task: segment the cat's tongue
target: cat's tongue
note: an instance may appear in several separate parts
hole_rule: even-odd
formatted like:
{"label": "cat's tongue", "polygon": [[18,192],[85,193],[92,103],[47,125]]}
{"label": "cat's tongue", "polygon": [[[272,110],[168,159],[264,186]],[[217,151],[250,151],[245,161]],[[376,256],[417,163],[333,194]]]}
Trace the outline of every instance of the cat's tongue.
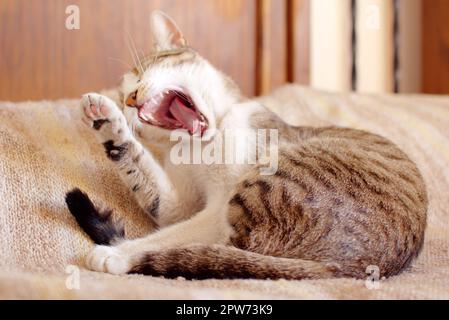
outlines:
{"label": "cat's tongue", "polygon": [[183,124],[183,125],[192,135],[198,133],[201,128],[199,118],[196,112],[191,108],[187,107],[184,103],[180,98],[176,97],[171,103],[169,109],[170,112],[176,120]]}

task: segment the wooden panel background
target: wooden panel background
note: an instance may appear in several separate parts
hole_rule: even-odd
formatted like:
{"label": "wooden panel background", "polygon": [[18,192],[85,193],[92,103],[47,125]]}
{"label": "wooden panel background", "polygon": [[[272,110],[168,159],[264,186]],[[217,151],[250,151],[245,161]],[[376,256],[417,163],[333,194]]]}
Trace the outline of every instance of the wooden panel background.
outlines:
{"label": "wooden panel background", "polygon": [[[125,39],[126,33],[130,33],[141,53],[148,52],[151,45],[149,25],[149,13],[157,7],[175,18],[187,37],[189,43],[219,68],[234,78],[248,96],[265,93],[288,81],[308,85],[310,81],[310,38],[310,0],[57,0],[0,0],[0,100],[16,101],[78,97],[83,93],[115,86],[132,61]],[[449,93],[449,0],[422,1],[423,32],[422,47],[422,73],[423,93]],[[69,30],[65,29],[66,7],[73,4],[78,5],[81,11],[81,30]]]}
{"label": "wooden panel background", "polygon": [[274,88],[284,84],[287,80],[287,69],[288,65],[287,60],[287,27],[286,23],[287,11],[287,2],[276,0],[260,0],[257,2],[256,23],[256,42],[257,46],[256,57],[256,72],[255,76],[256,86],[256,94],[263,94],[267,93]]}
{"label": "wooden panel background", "polygon": [[[309,41],[308,0],[57,0],[0,0],[0,100],[18,101],[23,100],[54,99],[66,97],[78,97],[83,93],[115,86],[132,61],[125,37],[130,34],[141,54],[148,52],[151,46],[151,37],[149,27],[149,13],[156,8],[165,11],[177,21],[190,44],[215,65],[234,78],[248,96],[263,94],[289,81],[294,81],[304,84],[308,84],[308,59]],[[74,4],[80,8],[81,30],[69,30],[65,29],[66,7]],[[292,26],[299,31],[289,31]]]}
{"label": "wooden panel background", "polygon": [[[83,93],[113,86],[119,82],[121,74],[128,68],[116,59],[123,60],[128,63],[132,61],[125,40],[126,31],[132,35],[137,47],[145,53],[150,49],[149,13],[156,8],[163,10],[173,17],[179,24],[191,46],[195,48],[214,64],[232,76],[249,96],[255,94],[257,87],[255,79],[257,61],[256,56],[257,44],[255,40],[257,13],[256,6],[257,0],[106,0],[41,0],[37,1],[23,0],[0,0],[0,100],[51,99],[66,97],[77,97]],[[66,5],[76,4],[80,7],[81,25],[80,30],[69,30],[65,29]]]}
{"label": "wooden panel background", "polygon": [[422,1],[423,11],[423,17],[422,60],[423,90],[426,93],[441,94],[449,94],[449,0],[426,0]]}
{"label": "wooden panel background", "polygon": [[287,0],[288,12],[287,20],[288,44],[288,78],[289,82],[295,82],[304,85],[308,85],[310,82],[310,16],[309,12],[310,8],[310,0]]}

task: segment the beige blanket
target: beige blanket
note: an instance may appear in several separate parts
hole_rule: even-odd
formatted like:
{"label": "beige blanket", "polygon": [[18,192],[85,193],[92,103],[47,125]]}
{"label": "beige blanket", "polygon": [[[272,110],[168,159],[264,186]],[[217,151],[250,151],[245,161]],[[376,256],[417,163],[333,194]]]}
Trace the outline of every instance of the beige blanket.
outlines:
{"label": "beige blanket", "polygon": [[79,124],[80,111],[76,100],[28,103],[0,103],[0,298],[89,299],[93,298],[198,299],[256,298],[269,299],[296,298],[353,299],[406,298],[449,298],[449,97],[417,96],[377,96],[330,94],[295,86],[283,87],[269,97],[262,98],[263,102],[292,124],[322,126],[331,124],[364,129],[386,136],[395,142],[416,161],[426,180],[430,201],[425,247],[420,256],[409,269],[400,275],[380,282],[377,290],[363,280],[346,279],[289,281],[257,281],[253,280],[225,281],[211,280],[201,281],[171,280],[136,275],[115,276],[88,271],[83,268],[83,258],[93,244],[79,228],[65,206],[64,193],[76,186],[86,191],[98,203],[103,203],[115,209],[118,215],[126,216],[126,228],[130,236],[137,237],[153,228],[119,179],[112,165],[104,156],[102,148],[95,140],[91,132]]}

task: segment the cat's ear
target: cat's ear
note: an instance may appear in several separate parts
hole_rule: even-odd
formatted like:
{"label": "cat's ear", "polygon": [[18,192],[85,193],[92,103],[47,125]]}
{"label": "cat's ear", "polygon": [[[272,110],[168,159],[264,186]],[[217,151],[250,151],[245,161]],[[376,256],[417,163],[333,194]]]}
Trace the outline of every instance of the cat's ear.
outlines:
{"label": "cat's ear", "polygon": [[161,11],[156,10],[151,13],[151,18],[150,18],[154,44],[155,50],[160,51],[178,49],[186,46],[186,42],[184,37],[182,33],[172,18],[167,15]]}

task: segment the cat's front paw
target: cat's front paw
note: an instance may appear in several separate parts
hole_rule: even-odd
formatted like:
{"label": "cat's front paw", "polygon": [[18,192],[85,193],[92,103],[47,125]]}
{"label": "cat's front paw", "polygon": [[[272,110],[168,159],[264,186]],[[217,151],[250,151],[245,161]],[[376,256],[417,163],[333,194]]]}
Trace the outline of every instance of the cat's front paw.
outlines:
{"label": "cat's front paw", "polygon": [[87,268],[94,271],[109,273],[117,275],[125,274],[131,269],[130,258],[125,254],[121,252],[118,248],[109,246],[98,245],[88,254],[86,261]]}
{"label": "cat's front paw", "polygon": [[98,126],[98,122],[105,122],[113,120],[119,117],[121,112],[115,104],[115,103],[105,96],[95,93],[90,93],[83,95],[81,102],[85,118],[87,124],[93,127]]}
{"label": "cat's front paw", "polygon": [[122,139],[128,132],[126,121],[124,115],[114,101],[107,97],[96,93],[89,93],[82,96],[81,105],[84,114],[83,121],[90,127],[98,131],[105,139],[112,139],[116,136],[123,136]]}

